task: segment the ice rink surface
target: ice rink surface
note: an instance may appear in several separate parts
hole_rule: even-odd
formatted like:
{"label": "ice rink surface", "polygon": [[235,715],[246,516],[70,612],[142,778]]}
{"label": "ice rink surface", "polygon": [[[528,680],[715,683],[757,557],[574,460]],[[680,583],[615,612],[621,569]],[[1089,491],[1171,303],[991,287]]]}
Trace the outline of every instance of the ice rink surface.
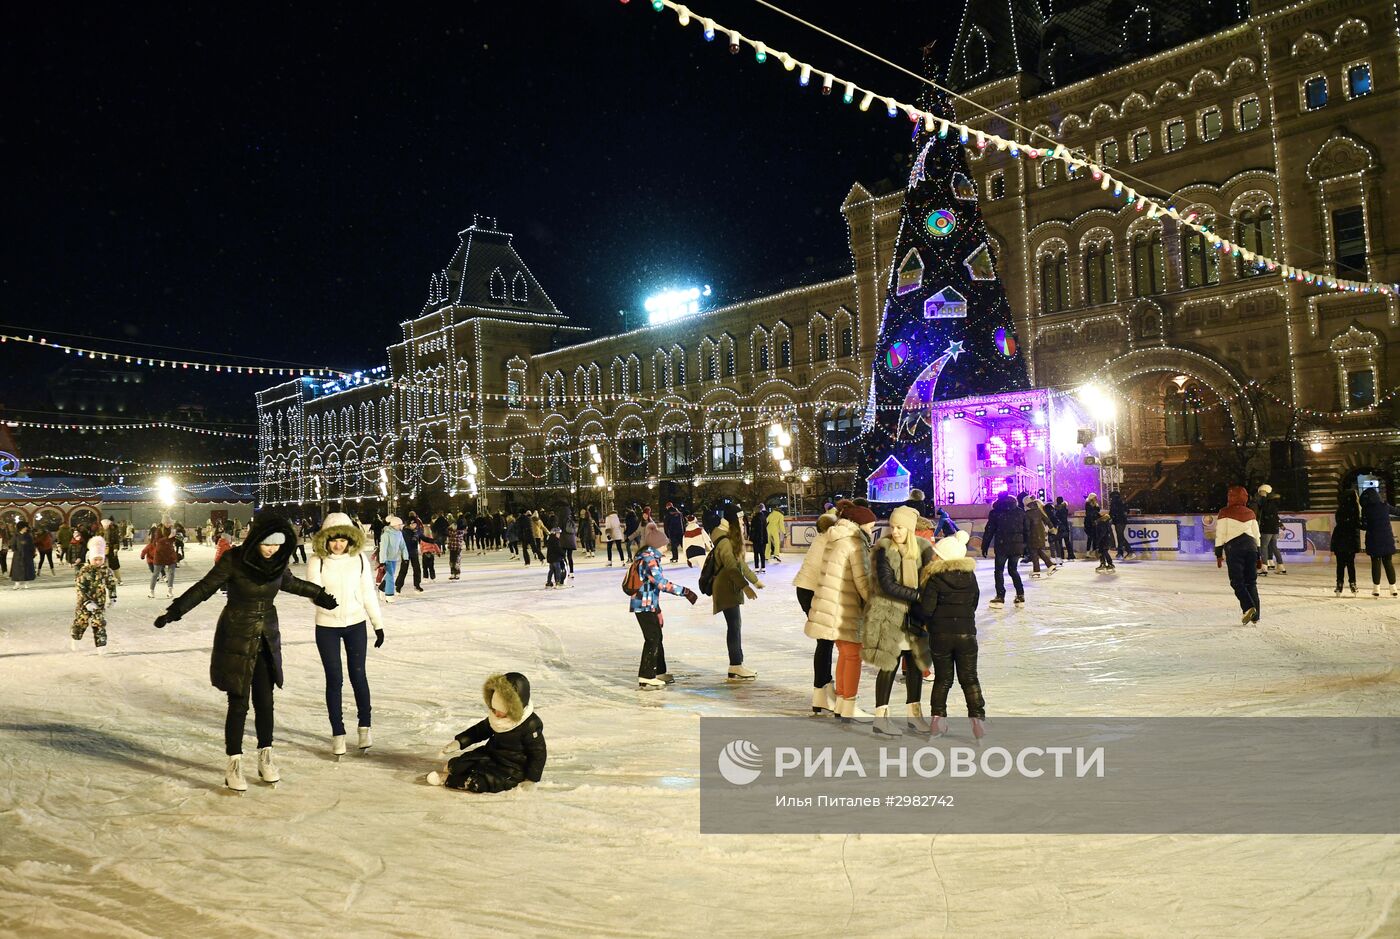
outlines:
{"label": "ice rink surface", "polygon": [[[352,754],[333,760],[309,602],[282,595],[286,688],[277,694],[278,788],[251,779],[243,796],[222,789],[224,696],[208,685],[209,650],[219,597],[162,632],[150,625],[167,601],[146,599],[144,566],[128,551],[122,600],[111,613],[109,654],[67,650],[75,590],[66,571],[20,593],[0,579],[0,934],[27,936],[722,936],[1174,936],[1349,937],[1400,935],[1400,838],[1389,836],[703,836],[698,833],[698,717],[808,713],[812,651],[790,583],[800,555],[770,568],[759,600],[744,606],[746,663],[760,674],[754,685],[727,684],[723,618],[665,597],[668,664],[679,681],[661,693],[634,690],[640,635],[619,586],[623,570],[581,560],[574,590],[543,591],[545,568],[508,562],[504,552],[470,560],[462,582],[439,581],[387,608],[387,644],[369,654],[376,745],[364,756],[354,753],[354,701],[344,689]],[[984,562],[980,673],[990,715],[1389,715],[1400,711],[1400,599],[1332,598],[1326,560],[1262,580],[1263,623],[1243,628],[1223,571],[1206,562],[1140,562],[1103,577],[1082,561],[1046,580],[1029,581],[1026,608],[988,612],[990,567]],[[476,796],[426,786],[439,746],[484,715],[479,687],[491,671],[527,673],[550,749],[543,783],[532,791]],[[176,591],[209,569],[213,551],[192,546]],[[860,703],[873,706],[873,672],[865,670]],[[954,729],[964,731],[956,687],[951,699]],[[667,569],[693,588],[699,570]],[[244,765],[256,763],[250,718]]]}

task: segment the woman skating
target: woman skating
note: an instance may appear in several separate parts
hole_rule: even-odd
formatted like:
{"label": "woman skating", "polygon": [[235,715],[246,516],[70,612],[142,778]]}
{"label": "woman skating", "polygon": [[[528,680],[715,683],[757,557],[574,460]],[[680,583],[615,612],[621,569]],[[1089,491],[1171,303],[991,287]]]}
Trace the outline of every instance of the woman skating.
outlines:
{"label": "woman skating", "polygon": [[[838,521],[834,509],[819,516],[816,522],[817,533],[807,550],[799,570],[793,580],[799,605],[805,618],[810,616],[813,599],[821,581],[821,570],[831,528]],[[832,673],[834,642],[833,638],[817,638],[813,662],[813,693],[811,706],[813,713],[827,712],[835,714],[839,706]]]}
{"label": "woman skating", "polygon": [[1355,557],[1360,549],[1361,509],[1357,490],[1350,485],[1339,493],[1339,503],[1334,518],[1334,525],[1331,536],[1330,549],[1336,561],[1336,596],[1342,596],[1344,572],[1347,576],[1351,594],[1356,595],[1356,578]]}
{"label": "woman skating", "polygon": [[1382,499],[1378,490],[1374,488],[1367,488],[1361,497],[1361,527],[1366,531],[1365,550],[1371,560],[1371,567],[1374,597],[1380,597],[1380,575],[1383,566],[1386,574],[1391,597],[1400,596],[1400,592],[1397,588],[1393,557],[1396,550],[1396,544],[1390,521],[1397,516],[1396,511]]}
{"label": "woman skating", "polygon": [[730,503],[725,506],[724,519],[711,535],[714,546],[713,613],[724,615],[727,629],[726,639],[729,658],[728,678],[732,681],[754,681],[758,674],[743,665],[741,607],[746,597],[756,599],[755,589],[763,587],[754,571],[745,563],[743,534],[736,504]]}
{"label": "woman skating", "polygon": [[374,582],[374,564],[363,555],[364,537],[362,530],[343,513],[330,513],[313,539],[313,555],[307,566],[307,581],[322,588],[337,601],[334,609],[316,609],[315,639],[327,681],[325,696],[332,733],[332,750],[337,756],[346,753],[346,733],[342,710],[342,671],[341,646],[345,649],[345,661],[357,708],[359,749],[366,749],[372,745],[371,724],[371,697],[366,672],[367,622],[376,634],[375,648],[382,646],[385,637]]}
{"label": "woman skating", "polygon": [[672,583],[663,576],[661,549],[667,547],[670,539],[662,529],[651,522],[643,535],[643,548],[637,559],[637,572],[640,579],[639,590],[630,598],[629,609],[636,618],[643,637],[643,648],[639,665],[638,686],[640,690],[660,689],[674,681],[666,666],[663,638],[664,621],[659,597],[663,592],[685,597],[692,605],[697,602],[698,596],[690,589]]}
{"label": "woman skating", "polygon": [[1258,522],[1253,511],[1248,508],[1248,491],[1242,486],[1233,486],[1228,491],[1227,506],[1218,513],[1215,530],[1215,553],[1218,567],[1223,564],[1228,568],[1229,580],[1242,610],[1242,623],[1259,622],[1261,614],[1259,593],[1257,587],[1257,572],[1260,556],[1260,535]]}
{"label": "woman skating", "polygon": [[875,517],[870,508],[842,500],[838,509],[838,520],[828,529],[826,546],[821,561],[819,582],[812,600],[805,631],[812,639],[833,641],[837,655],[834,688],[837,699],[836,717],[843,722],[871,720],[871,715],[855,707],[862,662],[860,637],[864,605],[870,594],[868,558]]}
{"label": "woman skating", "polygon": [[279,623],[274,601],[279,590],[309,598],[322,609],[335,609],[338,601],[323,589],[287,571],[297,535],[289,520],[263,512],[253,522],[243,544],[226,552],[211,572],[177,598],[154,623],[158,629],[181,618],[226,585],[229,597],[215,628],[210,669],[211,683],[229,697],[224,736],[228,760],[224,785],[236,791],[247,790],[241,767],[242,744],[250,697],[254,710],[259,752],[258,765],[260,778],[271,783],[281,778],[272,757],[274,727],[273,686],[282,687],[283,679]]}
{"label": "woman skating", "polygon": [[36,579],[35,558],[35,546],[28,522],[20,521],[16,527],[16,532],[10,543],[13,554],[8,568],[14,589],[27,589],[30,583]]}
{"label": "woman skating", "polygon": [[874,732],[891,736],[903,734],[898,723],[888,717],[889,703],[898,667],[902,664],[906,687],[907,723],[913,732],[927,733],[930,725],[921,713],[922,673],[931,667],[926,635],[922,630],[910,628],[909,605],[919,600],[919,572],[933,557],[932,545],[914,535],[920,518],[917,511],[909,506],[902,506],[892,511],[888,533],[876,543],[871,553],[870,597],[865,609],[861,635],[863,660],[878,668]]}

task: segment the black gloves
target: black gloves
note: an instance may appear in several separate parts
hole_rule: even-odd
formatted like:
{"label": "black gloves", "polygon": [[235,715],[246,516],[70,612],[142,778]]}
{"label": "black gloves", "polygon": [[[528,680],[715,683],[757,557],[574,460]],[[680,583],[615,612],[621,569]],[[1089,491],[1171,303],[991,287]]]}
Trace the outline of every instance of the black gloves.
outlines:
{"label": "black gloves", "polygon": [[374,645],[375,648],[379,648],[384,644],[385,636],[383,629],[376,629],[375,631],[376,639]]}
{"label": "black gloves", "polygon": [[338,606],[338,602],[333,595],[323,589],[322,591],[313,598],[314,605],[327,610],[335,610]]}
{"label": "black gloves", "polygon": [[169,623],[175,621],[167,614],[162,614],[155,619],[154,624],[155,628],[164,628]]}

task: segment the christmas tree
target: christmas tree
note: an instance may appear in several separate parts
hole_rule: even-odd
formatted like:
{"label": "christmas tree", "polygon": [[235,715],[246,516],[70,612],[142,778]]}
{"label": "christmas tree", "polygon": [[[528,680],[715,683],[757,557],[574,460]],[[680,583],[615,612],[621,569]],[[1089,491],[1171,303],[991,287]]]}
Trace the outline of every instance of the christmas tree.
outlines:
{"label": "christmas tree", "polygon": [[923,105],[934,117],[932,129],[921,120],[914,132],[915,156],[908,182],[884,310],[878,332],[869,402],[861,434],[862,472],[871,501],[904,501],[910,488],[922,489],[930,498],[938,489],[931,477],[932,436],[928,406],[933,402],[1028,389],[1029,383],[1008,300],[994,264],[959,130],[945,122],[956,119],[951,103],[943,91],[930,88]]}

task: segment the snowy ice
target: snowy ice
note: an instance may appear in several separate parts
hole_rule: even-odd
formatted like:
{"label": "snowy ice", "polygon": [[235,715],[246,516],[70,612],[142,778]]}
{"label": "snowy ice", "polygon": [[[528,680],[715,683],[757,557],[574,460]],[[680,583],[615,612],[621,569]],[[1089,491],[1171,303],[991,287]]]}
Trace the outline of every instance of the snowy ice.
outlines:
{"label": "snowy ice", "polygon": [[[131,551],[105,657],[66,648],[75,594],[66,571],[19,592],[0,579],[0,934],[28,936],[472,936],[910,935],[1261,936],[1400,936],[1400,839],[1392,836],[701,836],[698,832],[698,718],[703,716],[808,713],[812,651],[790,583],[797,557],[769,569],[759,600],[744,606],[746,664],[759,672],[756,684],[727,684],[723,618],[665,597],[667,658],[678,683],[659,693],[634,690],[640,635],[619,587],[623,569],[580,560],[575,590],[544,591],[545,567],[522,568],[501,552],[468,561],[462,582],[437,581],[387,607],[387,644],[369,654],[376,746],[333,761],[310,603],[286,594],[280,602],[287,687],[277,693],[278,788],[264,786],[251,768],[247,794],[222,788],[224,696],[208,685],[208,658],[218,596],[163,632],[151,627],[167,601],[146,599],[144,568]],[[1126,563],[1111,577],[1080,561],[1048,580],[1029,581],[1026,608],[979,612],[982,682],[992,720],[1001,715],[1386,715],[1400,713],[1400,599],[1332,598],[1330,563],[1299,564],[1262,581],[1263,623],[1243,628],[1223,572],[1207,561]],[[488,673],[514,669],[529,675],[550,748],[543,784],[530,791],[475,796],[425,785],[443,743],[484,714],[479,689]],[[176,591],[210,568],[213,550],[192,545]],[[668,565],[678,582],[694,587],[699,570]],[[865,671],[860,703],[873,706],[873,673]],[[250,717],[245,753],[255,754]]]}

